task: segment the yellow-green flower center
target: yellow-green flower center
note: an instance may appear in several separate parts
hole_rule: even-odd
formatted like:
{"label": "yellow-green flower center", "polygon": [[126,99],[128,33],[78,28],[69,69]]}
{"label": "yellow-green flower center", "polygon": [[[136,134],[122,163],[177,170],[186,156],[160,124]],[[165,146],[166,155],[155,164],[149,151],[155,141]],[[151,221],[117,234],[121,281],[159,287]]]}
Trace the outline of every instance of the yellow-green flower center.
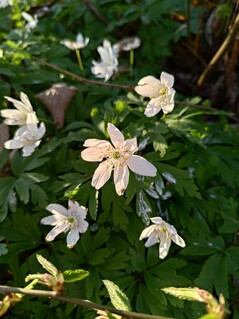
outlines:
{"label": "yellow-green flower center", "polygon": [[74,219],[75,218],[72,217],[68,218],[68,222],[71,223],[75,222],[74,221]]}
{"label": "yellow-green flower center", "polygon": [[119,152],[115,152],[114,154],[113,152],[113,158],[115,159],[119,159],[120,157],[120,153]]}
{"label": "yellow-green flower center", "polygon": [[168,90],[167,87],[162,87],[159,92],[160,92],[160,95],[167,95]]}

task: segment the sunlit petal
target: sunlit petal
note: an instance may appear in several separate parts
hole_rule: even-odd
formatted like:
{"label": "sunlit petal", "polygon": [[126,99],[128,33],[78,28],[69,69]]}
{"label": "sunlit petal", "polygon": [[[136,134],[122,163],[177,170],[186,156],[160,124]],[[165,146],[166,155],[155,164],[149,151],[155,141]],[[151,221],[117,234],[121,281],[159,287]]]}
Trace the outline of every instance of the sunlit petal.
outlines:
{"label": "sunlit petal", "polygon": [[108,125],[107,130],[109,134],[113,145],[116,147],[123,143],[124,142],[124,138],[123,134],[119,131],[119,129],[112,124],[110,123],[108,123]]}
{"label": "sunlit petal", "polygon": [[105,162],[100,163],[93,176],[91,185],[97,189],[100,189],[109,179],[111,175],[111,172],[114,166],[107,161],[103,161]]}
{"label": "sunlit petal", "polygon": [[116,192],[119,195],[123,195],[128,185],[129,179],[129,171],[127,165],[122,165],[124,166],[119,166],[115,168],[114,173],[114,181]]}
{"label": "sunlit petal", "polygon": [[134,173],[145,176],[152,176],[152,177],[156,176],[157,172],[157,170],[155,166],[148,161],[142,157],[137,155],[133,155],[129,157],[129,158],[126,162],[128,166]]}
{"label": "sunlit petal", "polygon": [[134,89],[137,93],[143,96],[153,98],[153,97],[157,97],[159,94],[159,92],[161,84],[160,80],[159,80],[153,76],[149,76],[151,75],[144,77],[139,81],[137,86]]}

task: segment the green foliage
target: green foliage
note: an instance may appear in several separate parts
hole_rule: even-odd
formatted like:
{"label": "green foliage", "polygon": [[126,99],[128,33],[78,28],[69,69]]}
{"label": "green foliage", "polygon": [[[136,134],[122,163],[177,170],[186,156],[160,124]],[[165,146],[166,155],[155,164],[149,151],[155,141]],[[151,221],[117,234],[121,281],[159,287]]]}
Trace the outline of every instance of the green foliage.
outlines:
{"label": "green foliage", "polygon": [[[13,6],[0,9],[0,109],[13,108],[3,96],[11,96],[18,99],[21,90],[28,95],[38,116],[46,125],[46,133],[39,147],[31,156],[23,158],[20,151],[0,150],[0,266],[2,283],[23,286],[25,277],[30,273],[38,273],[42,270],[34,255],[42,255],[40,263],[53,275],[60,269],[66,282],[66,293],[71,296],[87,299],[103,304],[109,302],[104,284],[108,291],[112,304],[117,308],[150,314],[182,318],[212,318],[200,304],[190,304],[162,292],[162,288],[196,286],[217,295],[224,294],[233,319],[238,317],[237,301],[238,297],[239,263],[238,232],[239,226],[238,199],[239,176],[238,172],[239,152],[239,134],[237,128],[233,128],[229,120],[232,114],[222,110],[210,110],[197,107],[197,103],[209,104],[200,97],[186,97],[178,92],[175,97],[179,100],[172,113],[148,118],[143,114],[148,101],[135,93],[115,88],[93,85],[77,81],[36,61],[34,57],[46,61],[82,77],[95,80],[90,70],[93,60],[98,60],[97,46],[107,38],[114,44],[125,37],[138,35],[143,43],[135,52],[135,63],[133,72],[120,72],[109,82],[135,86],[141,77],[151,74],[157,77],[167,64],[167,58],[178,64],[174,45],[180,47],[187,34],[186,22],[173,18],[179,15],[187,19],[186,1],[171,0],[157,1],[118,1],[110,0],[90,1],[100,15],[96,16],[82,1],[51,1],[45,6],[45,1],[36,0],[30,1],[13,1]],[[123,197],[116,194],[112,176],[100,190],[96,190],[91,184],[93,174],[99,163],[85,162],[80,156],[85,140],[91,138],[108,140],[107,123],[115,124],[127,139],[137,137],[139,149],[138,153],[157,167],[157,177],[142,177],[131,172],[128,186]],[[44,207],[51,203],[65,204],[69,198],[88,208],[87,219],[90,226],[81,236],[75,247],[69,250],[66,246],[66,234],[61,234],[50,243],[44,239],[51,228],[40,224],[40,220],[48,214]],[[46,299],[24,298],[24,302],[18,303],[10,309],[9,317],[45,319],[54,317],[61,318],[93,318],[94,312]],[[158,244],[146,249],[139,237],[143,229],[150,224],[150,218],[160,216],[175,227],[186,243],[184,250],[172,243],[166,260],[159,260]],[[75,87],[77,92],[66,111],[63,129],[57,127],[49,111],[36,95],[57,83],[66,83]],[[74,39],[78,31],[91,38],[89,44],[81,50],[84,71],[79,70],[75,54],[60,43],[63,39]],[[202,18],[212,13],[201,1],[197,8],[191,3],[190,31],[193,37],[197,32]],[[29,32],[25,29],[27,22],[20,14],[24,11],[38,16],[38,25]],[[228,19],[233,9],[227,4],[217,4],[218,12]],[[120,57],[120,66],[129,70],[129,57],[126,51]],[[10,137],[14,132],[16,127],[10,127]]]}

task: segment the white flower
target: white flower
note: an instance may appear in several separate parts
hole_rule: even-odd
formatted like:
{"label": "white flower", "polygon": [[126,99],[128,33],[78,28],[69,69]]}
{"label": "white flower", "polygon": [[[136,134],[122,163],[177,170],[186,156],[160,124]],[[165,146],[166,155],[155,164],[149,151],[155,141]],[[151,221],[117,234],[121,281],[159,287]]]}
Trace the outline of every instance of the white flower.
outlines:
{"label": "white flower", "polygon": [[85,47],[86,47],[89,42],[89,38],[87,36],[85,39],[81,33],[78,33],[76,37],[76,41],[66,40],[61,41],[61,44],[65,45],[68,49],[73,50],[73,51],[81,49]]}
{"label": "white flower", "polygon": [[28,124],[37,124],[39,121],[37,117],[35,112],[34,112],[31,104],[29,100],[29,99],[25,93],[21,92],[20,97],[21,101],[5,96],[5,98],[9,101],[13,103],[17,110],[11,109],[1,110],[0,112],[1,116],[5,118],[4,123],[8,125],[20,125],[20,126]]}
{"label": "white flower", "polygon": [[32,16],[26,12],[22,12],[22,15],[24,19],[28,22],[25,26],[26,30],[29,32],[37,26],[38,22],[37,16],[36,15]]}
{"label": "white flower", "polygon": [[35,148],[39,146],[41,139],[45,133],[46,131],[44,123],[41,123],[39,129],[37,125],[38,124],[29,124],[21,127],[16,131],[13,139],[8,141],[4,143],[4,147],[8,149],[18,149],[22,148],[22,152],[24,157],[30,156],[35,150]]}
{"label": "white flower", "polygon": [[101,162],[95,172],[92,181],[91,185],[97,189],[100,189],[110,178],[112,170],[114,170],[114,182],[117,194],[122,196],[127,187],[129,180],[129,169],[131,169],[134,173],[145,176],[156,176],[157,170],[152,164],[142,157],[137,155],[132,155],[138,150],[136,138],[129,139],[125,140],[123,135],[113,124],[109,123],[107,130],[110,136],[113,147],[109,141],[94,139],[87,139],[83,145],[88,148],[81,152],[81,156],[84,160],[92,162]]}
{"label": "white flower", "polygon": [[147,241],[145,243],[145,247],[150,247],[155,244],[159,242],[159,258],[163,259],[167,256],[169,249],[171,245],[171,241],[182,247],[185,247],[185,243],[183,239],[178,235],[176,230],[175,227],[163,221],[161,217],[153,217],[155,218],[150,218],[154,225],[152,225],[144,229],[141,234],[139,240],[140,240],[144,239],[148,237]]}
{"label": "white flower", "polygon": [[4,8],[10,5],[12,5],[12,1],[10,0],[0,0],[0,8]]}
{"label": "white flower", "polygon": [[85,219],[87,214],[87,210],[84,206],[80,206],[79,203],[73,200],[68,200],[68,210],[63,206],[59,204],[50,204],[45,208],[54,215],[46,217],[40,220],[43,225],[50,225],[55,227],[47,234],[46,239],[48,241],[53,241],[58,234],[63,233],[69,232],[66,239],[68,249],[69,248],[73,248],[79,239],[79,233],[84,233],[87,231],[89,224]]}
{"label": "white flower", "polygon": [[104,78],[104,81],[108,81],[117,70],[118,64],[117,53],[114,49],[113,51],[111,44],[108,40],[104,40],[103,43],[103,47],[101,46],[98,47],[97,50],[100,55],[102,61],[100,62],[92,61],[93,65],[91,69],[92,73],[97,77],[100,78]]}
{"label": "white flower", "polygon": [[128,38],[128,41],[127,42],[122,48],[123,51],[128,51],[138,48],[141,44],[141,40],[137,37],[131,37],[133,38]]}
{"label": "white flower", "polygon": [[172,88],[174,83],[174,76],[165,72],[161,72],[160,80],[152,76],[148,76],[144,77],[139,81],[137,86],[135,87],[135,91],[139,94],[143,96],[148,97],[151,99],[146,108],[144,113],[147,117],[151,117],[155,115],[162,109],[163,113],[167,114],[173,110],[174,106],[174,100],[175,90]]}

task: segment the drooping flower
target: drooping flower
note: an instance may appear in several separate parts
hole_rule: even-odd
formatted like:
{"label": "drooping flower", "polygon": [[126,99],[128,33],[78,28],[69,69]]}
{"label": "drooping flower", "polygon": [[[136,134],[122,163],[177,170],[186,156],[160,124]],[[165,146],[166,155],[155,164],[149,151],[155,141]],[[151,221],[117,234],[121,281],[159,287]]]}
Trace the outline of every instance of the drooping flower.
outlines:
{"label": "drooping flower", "polygon": [[24,19],[28,22],[25,26],[25,27],[27,31],[28,32],[29,32],[37,26],[38,22],[38,20],[37,15],[32,16],[28,13],[26,12],[22,12],[22,15]]}
{"label": "drooping flower", "polygon": [[53,241],[60,233],[64,233],[68,232],[66,240],[68,248],[73,248],[79,239],[80,238],[79,233],[84,233],[87,231],[89,224],[85,219],[87,214],[87,210],[84,206],[80,206],[78,202],[73,200],[68,200],[68,210],[63,206],[59,204],[50,204],[45,208],[54,215],[42,218],[40,222],[44,225],[50,225],[55,227],[47,234],[46,239],[48,241]]}
{"label": "drooping flower", "polygon": [[111,44],[108,40],[104,40],[103,42],[103,46],[98,46],[97,50],[101,58],[101,62],[92,61],[93,65],[91,69],[92,73],[97,77],[100,78],[104,78],[104,82],[110,79],[114,73],[115,72],[117,71],[118,63],[117,55],[117,51],[113,50]]}
{"label": "drooping flower", "polygon": [[155,218],[150,218],[154,225],[151,225],[143,230],[140,236],[139,240],[143,239],[148,238],[146,242],[145,243],[145,247],[150,247],[155,244],[159,242],[159,258],[164,259],[167,255],[172,241],[178,245],[182,247],[185,247],[185,243],[183,239],[178,235],[176,230],[174,226],[167,223],[167,222],[163,221],[161,217],[153,217]]}
{"label": "drooping flower", "polygon": [[83,145],[88,148],[81,152],[81,156],[84,160],[92,162],[101,162],[95,172],[93,176],[91,185],[97,189],[100,189],[110,178],[112,170],[114,171],[114,182],[116,191],[118,195],[123,195],[128,185],[129,179],[129,169],[131,169],[134,173],[145,176],[156,176],[157,170],[151,163],[142,157],[134,154],[138,149],[136,138],[129,139],[125,140],[123,135],[113,124],[109,123],[107,130],[109,134],[112,144],[106,140],[92,139],[87,139]]}
{"label": "drooping flower", "polygon": [[4,143],[4,147],[8,149],[18,149],[22,148],[22,152],[24,157],[30,156],[35,150],[36,146],[37,148],[41,142],[41,138],[42,138],[46,131],[44,123],[41,123],[39,128],[36,124],[28,124],[19,128],[14,134],[14,138]]}
{"label": "drooping flower", "polygon": [[155,115],[162,110],[166,114],[172,111],[174,107],[174,99],[175,91],[173,88],[174,80],[174,76],[165,72],[161,72],[160,80],[150,75],[142,78],[138,83],[139,84],[135,87],[135,91],[139,94],[145,97],[151,98],[148,104],[144,113],[147,117],[151,117]]}
{"label": "drooping flower", "polygon": [[136,37],[132,37],[130,38],[126,38],[125,40],[125,44],[122,45],[122,50],[124,51],[128,51],[133,50],[137,48],[141,45],[141,41],[140,38]]}
{"label": "drooping flower", "polygon": [[67,40],[62,40],[61,43],[62,44],[66,46],[69,49],[75,51],[73,50],[81,49],[85,47],[86,47],[89,42],[89,38],[87,37],[84,38],[82,34],[83,33],[78,33],[76,37],[76,41]]}
{"label": "drooping flower", "polygon": [[14,99],[10,97],[6,96],[5,97],[8,101],[12,102],[16,109],[9,109],[1,110],[0,112],[1,116],[5,118],[4,123],[8,125],[19,125],[21,126],[29,124],[37,124],[39,121],[33,109],[28,97],[25,93],[21,92],[20,97],[21,101]]}

